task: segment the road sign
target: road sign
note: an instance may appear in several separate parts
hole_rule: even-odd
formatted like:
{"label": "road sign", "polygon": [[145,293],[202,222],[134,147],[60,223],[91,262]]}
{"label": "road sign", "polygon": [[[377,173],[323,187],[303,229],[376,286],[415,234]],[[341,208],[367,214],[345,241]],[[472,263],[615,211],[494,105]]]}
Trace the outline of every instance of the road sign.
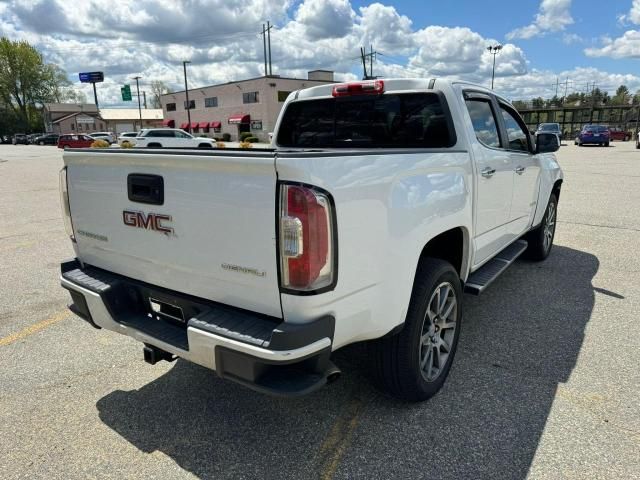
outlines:
{"label": "road sign", "polygon": [[125,101],[130,101],[132,100],[132,96],[130,86],[128,84],[121,87],[122,100]]}
{"label": "road sign", "polygon": [[104,73],[102,72],[82,72],[84,73],[79,73],[79,76],[80,82],[85,83],[92,83],[103,82],[104,80]]}

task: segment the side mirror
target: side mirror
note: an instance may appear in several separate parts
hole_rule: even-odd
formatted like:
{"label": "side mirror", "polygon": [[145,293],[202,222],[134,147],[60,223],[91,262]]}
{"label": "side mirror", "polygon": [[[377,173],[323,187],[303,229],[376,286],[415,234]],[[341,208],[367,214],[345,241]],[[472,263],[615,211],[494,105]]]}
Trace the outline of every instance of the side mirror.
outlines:
{"label": "side mirror", "polygon": [[560,147],[559,139],[557,135],[552,133],[538,133],[536,140],[536,154],[541,153],[549,153],[556,152]]}

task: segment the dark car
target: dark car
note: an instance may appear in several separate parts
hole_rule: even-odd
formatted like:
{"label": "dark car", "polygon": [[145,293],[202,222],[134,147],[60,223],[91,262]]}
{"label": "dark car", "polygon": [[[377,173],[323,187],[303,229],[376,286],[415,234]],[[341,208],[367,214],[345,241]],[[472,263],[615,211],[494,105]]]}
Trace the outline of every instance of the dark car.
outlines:
{"label": "dark car", "polygon": [[47,134],[36,137],[33,142],[33,143],[39,145],[56,145],[58,144],[59,136],[58,134]]}
{"label": "dark car", "polygon": [[27,136],[29,144],[33,144],[36,142],[34,142],[36,138],[41,136],[45,134],[42,133],[35,133],[27,135]]}
{"label": "dark car", "polygon": [[58,148],[86,148],[90,147],[95,140],[87,135],[79,134],[64,134],[66,135],[61,135],[58,141]]}
{"label": "dark car", "polygon": [[28,138],[26,134],[15,134],[12,138],[12,144],[16,145],[19,144],[23,144],[27,145],[28,143]]}
{"label": "dark car", "polygon": [[614,127],[610,128],[609,127],[610,139],[612,141],[616,140],[625,141],[629,141],[631,138],[631,132],[626,131],[620,128]]}
{"label": "dark car", "polygon": [[606,126],[600,125],[585,125],[575,139],[575,144],[579,146],[587,144],[596,144],[608,147],[610,142],[609,130]]}

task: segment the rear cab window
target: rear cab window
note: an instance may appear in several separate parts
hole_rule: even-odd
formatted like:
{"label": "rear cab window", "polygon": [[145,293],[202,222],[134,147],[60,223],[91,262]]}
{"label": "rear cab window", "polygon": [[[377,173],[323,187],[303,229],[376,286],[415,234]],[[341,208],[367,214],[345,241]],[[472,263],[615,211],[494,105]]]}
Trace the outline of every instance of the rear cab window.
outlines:
{"label": "rear cab window", "polygon": [[276,143],[282,147],[317,148],[445,148],[453,146],[456,142],[456,135],[444,96],[435,92],[426,93],[388,93],[381,95],[358,95],[346,97],[313,99],[293,102],[288,105],[284,113],[279,129]]}

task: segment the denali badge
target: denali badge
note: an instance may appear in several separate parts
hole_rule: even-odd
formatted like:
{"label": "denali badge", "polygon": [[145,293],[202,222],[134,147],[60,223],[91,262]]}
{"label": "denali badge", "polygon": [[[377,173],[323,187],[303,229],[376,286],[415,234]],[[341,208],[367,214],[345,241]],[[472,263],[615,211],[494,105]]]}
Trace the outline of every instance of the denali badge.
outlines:
{"label": "denali badge", "polygon": [[167,215],[152,213],[145,214],[144,212],[136,211],[129,211],[125,210],[123,213],[123,221],[125,225],[138,228],[153,230],[167,234],[173,234],[174,232],[173,228],[162,224],[164,222],[170,222],[173,218],[169,215]]}
{"label": "denali badge", "polygon": [[246,267],[230,264],[224,263],[220,265],[223,269],[237,272],[241,273],[254,275],[260,277],[266,277],[266,271],[253,268]]}

